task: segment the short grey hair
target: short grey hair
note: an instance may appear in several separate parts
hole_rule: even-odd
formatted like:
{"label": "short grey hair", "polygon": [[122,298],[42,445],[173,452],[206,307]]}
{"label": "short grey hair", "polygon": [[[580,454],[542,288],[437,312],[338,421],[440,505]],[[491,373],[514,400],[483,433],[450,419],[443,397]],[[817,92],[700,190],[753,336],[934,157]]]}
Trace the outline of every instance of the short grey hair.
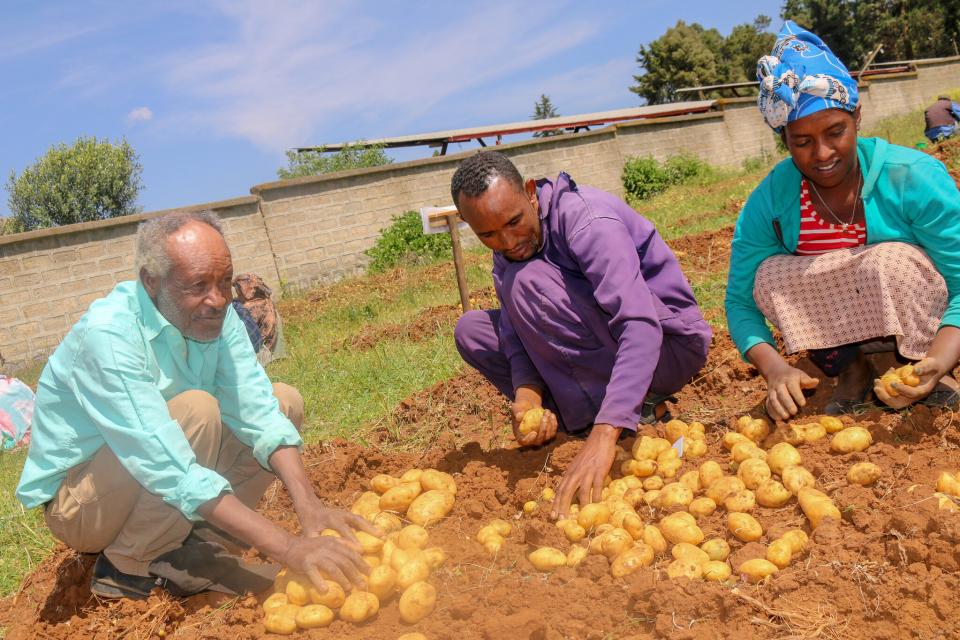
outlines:
{"label": "short grey hair", "polygon": [[200,211],[176,211],[145,221],[138,226],[136,240],[135,269],[138,277],[143,270],[155,277],[164,277],[169,273],[172,262],[166,250],[166,239],[191,221],[201,222],[210,226],[223,236],[222,224],[219,217],[211,210]]}

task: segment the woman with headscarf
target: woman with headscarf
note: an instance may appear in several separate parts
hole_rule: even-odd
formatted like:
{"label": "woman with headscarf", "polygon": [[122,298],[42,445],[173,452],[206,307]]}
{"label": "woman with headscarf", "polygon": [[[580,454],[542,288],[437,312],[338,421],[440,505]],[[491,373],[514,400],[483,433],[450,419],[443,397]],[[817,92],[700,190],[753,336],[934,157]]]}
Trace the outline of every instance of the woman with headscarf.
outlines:
{"label": "woman with headscarf", "polygon": [[[839,378],[825,413],[842,414],[865,401],[872,387],[877,399],[897,409],[918,401],[935,406],[948,406],[960,399],[951,372],[960,358],[960,194],[943,164],[926,154],[873,138],[858,138],[860,114],[856,81],[820,38],[788,20],[779,33],[771,55],[758,61],[759,106],[766,123],[780,134],[791,156],[778,164],[752,193],[739,216],[734,236],[725,305],[730,334],[743,356],[756,366],[767,382],[767,412],[776,419],[787,419],[805,404],[804,390],[818,386],[819,380],[788,364],[778,350],[765,320],[779,329],[787,354],[805,350],[825,375]],[[882,385],[864,354],[894,343],[902,361],[914,361],[919,385]]]}

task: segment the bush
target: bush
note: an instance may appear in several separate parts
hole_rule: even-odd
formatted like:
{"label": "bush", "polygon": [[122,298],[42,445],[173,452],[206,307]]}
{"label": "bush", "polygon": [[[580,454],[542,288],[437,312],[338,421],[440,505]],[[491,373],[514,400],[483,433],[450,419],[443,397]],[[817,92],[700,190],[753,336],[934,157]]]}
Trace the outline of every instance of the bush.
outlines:
{"label": "bush", "polygon": [[688,155],[679,155],[670,158],[662,164],[651,157],[641,158],[637,157],[629,158],[625,164],[621,179],[626,193],[631,200],[645,199],[661,193],[671,186],[688,183],[708,176],[714,171],[707,163],[696,157]]}
{"label": "bush", "polygon": [[382,145],[365,146],[348,144],[336,152],[328,152],[323,149],[298,152],[294,149],[286,152],[288,166],[279,168],[277,172],[279,178],[286,179],[380,166],[392,163],[392,159],[386,154]]}
{"label": "bush", "polygon": [[371,273],[381,272],[401,264],[408,264],[452,256],[451,237],[446,233],[427,235],[423,233],[420,214],[413,210],[392,218],[392,222],[382,233],[373,247],[365,252],[371,259],[368,269]]}

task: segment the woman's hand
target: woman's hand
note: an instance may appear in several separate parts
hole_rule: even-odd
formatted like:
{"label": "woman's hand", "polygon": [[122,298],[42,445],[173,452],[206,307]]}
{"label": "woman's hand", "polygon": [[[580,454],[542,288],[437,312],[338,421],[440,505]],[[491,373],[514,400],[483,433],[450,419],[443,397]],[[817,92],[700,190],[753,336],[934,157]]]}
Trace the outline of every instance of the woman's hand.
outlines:
{"label": "woman's hand", "polygon": [[[914,365],[914,373],[920,378],[920,382],[916,387],[896,382],[890,385],[899,395],[893,396],[888,393],[878,377],[874,381],[874,393],[879,400],[894,409],[902,409],[928,396],[936,387],[939,381],[945,374],[939,362],[935,358],[927,357]],[[887,373],[894,371],[892,367]]]}
{"label": "woman's hand", "polygon": [[812,389],[818,387],[819,379],[811,377],[801,370],[789,365],[784,360],[782,365],[773,367],[765,377],[767,384],[767,393],[766,408],[769,415],[778,420],[786,420],[797,413],[806,403],[806,399],[803,393],[805,389]]}

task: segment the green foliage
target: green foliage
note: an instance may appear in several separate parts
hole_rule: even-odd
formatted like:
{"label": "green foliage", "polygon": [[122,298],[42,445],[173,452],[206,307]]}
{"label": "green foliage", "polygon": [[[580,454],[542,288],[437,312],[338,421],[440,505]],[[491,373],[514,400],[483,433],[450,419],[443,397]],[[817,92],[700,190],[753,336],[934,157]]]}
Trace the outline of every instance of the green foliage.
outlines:
{"label": "green foliage", "polygon": [[13,234],[23,232],[24,230],[22,225],[17,218],[10,216],[12,217],[0,218],[0,236]]}
{"label": "green foliage", "polygon": [[622,184],[628,197],[633,200],[642,200],[661,193],[671,186],[690,183],[696,179],[708,176],[714,171],[709,165],[697,157],[688,155],[680,155],[669,158],[663,164],[651,157],[630,157],[625,164],[621,177]]}
{"label": "green foliage", "polygon": [[755,78],[756,60],[772,48],[774,35],[767,32],[771,20],[761,14],[753,23],[737,25],[726,39],[715,29],[707,29],[697,23],[689,24],[679,21],[659,38],[640,48],[636,60],[645,72],[634,77],[637,83],[629,89],[651,104],[665,103],[677,100],[677,88],[701,86],[751,80]]}
{"label": "green foliage", "polygon": [[277,173],[279,178],[286,179],[323,174],[356,169],[380,166],[392,163],[392,159],[386,154],[382,145],[365,146],[359,145],[346,145],[337,152],[327,152],[323,149],[298,152],[294,149],[286,152],[288,167],[278,169]]}
{"label": "green foliage", "polygon": [[[540,120],[557,117],[560,115],[550,99],[547,95],[541,94],[540,99],[535,103],[534,112],[530,117],[534,120]],[[563,130],[552,130],[550,131],[538,131],[533,134],[534,137],[548,137],[562,134]]]}
{"label": "green foliage", "polygon": [[784,19],[791,19],[820,36],[852,71],[859,70],[872,50],[880,43],[884,50],[877,56],[876,61],[891,61],[955,55],[960,34],[960,3],[952,0],[785,0],[781,14]]}
{"label": "green foliage", "polygon": [[415,263],[419,261],[429,260],[452,255],[451,239],[448,233],[432,234],[428,235],[423,233],[421,218],[417,211],[409,211],[401,215],[392,217],[392,222],[382,233],[373,247],[364,253],[372,258],[368,268],[372,274],[403,264]]}
{"label": "green foliage", "polygon": [[29,166],[19,176],[12,170],[6,186],[9,194],[8,205],[21,230],[28,231],[41,228],[110,218],[137,213],[141,210],[135,203],[142,185],[141,177],[142,169],[138,156],[125,139],[116,144],[93,137],[81,137],[71,146],[62,143],[50,148],[45,155]]}

